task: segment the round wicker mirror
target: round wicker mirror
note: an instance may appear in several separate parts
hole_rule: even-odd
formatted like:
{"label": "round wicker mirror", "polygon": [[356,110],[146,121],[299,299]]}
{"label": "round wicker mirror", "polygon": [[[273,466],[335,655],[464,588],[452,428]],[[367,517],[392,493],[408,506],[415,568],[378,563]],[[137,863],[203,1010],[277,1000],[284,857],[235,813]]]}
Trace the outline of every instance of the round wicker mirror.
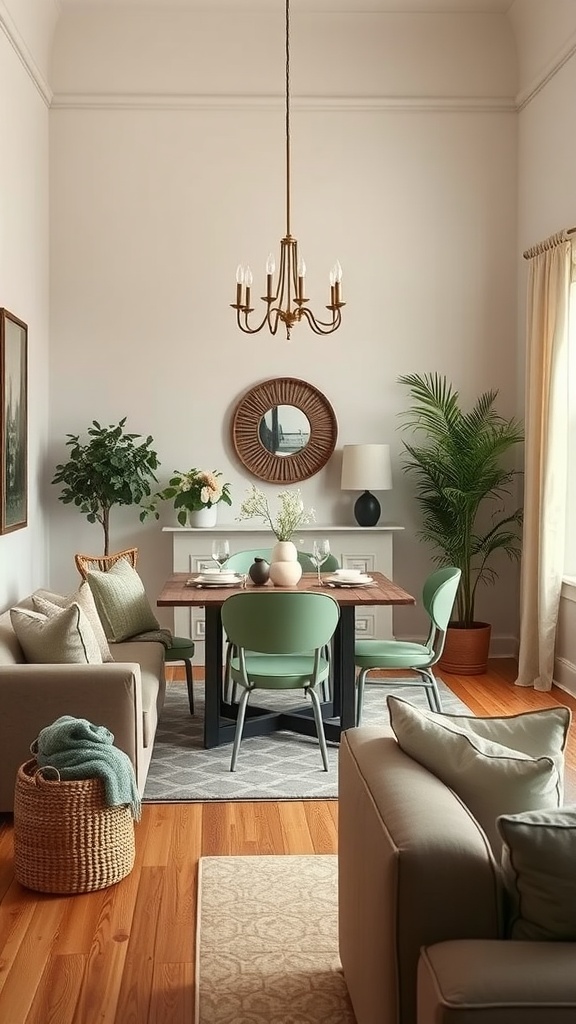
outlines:
{"label": "round wicker mirror", "polygon": [[[238,402],[232,419],[232,441],[238,458],[252,475],[267,482],[294,483],[308,479],[322,469],[335,449],[337,438],[337,421],[332,407],[324,395],[312,385],[295,378],[275,378],[263,382],[250,389]],[[282,418],[290,428],[290,410],[298,410],[309,425],[309,434],[303,444],[290,435],[294,432],[282,425]],[[272,425],[275,433],[274,441],[270,442],[268,431]]]}

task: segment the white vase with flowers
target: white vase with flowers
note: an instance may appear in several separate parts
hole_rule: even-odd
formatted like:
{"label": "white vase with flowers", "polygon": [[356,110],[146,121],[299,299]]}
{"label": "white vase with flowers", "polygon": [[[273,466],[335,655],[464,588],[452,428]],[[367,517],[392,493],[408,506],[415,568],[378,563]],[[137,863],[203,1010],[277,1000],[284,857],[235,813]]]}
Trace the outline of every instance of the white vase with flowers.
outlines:
{"label": "white vase with flowers", "polygon": [[238,520],[261,518],[269,527],[278,540],[271,550],[270,577],[274,585],[283,587],[296,586],[302,574],[302,567],[298,559],[298,551],[291,538],[300,527],[316,520],[313,509],[305,510],[299,489],[281,491],[278,496],[279,508],[274,519],[267,498],[261,490],[253,485],[250,492],[241,505]]}
{"label": "white vase with flowers", "polygon": [[172,500],[179,524],[184,527],[188,521],[194,527],[208,528],[215,525],[217,518],[217,506],[221,501],[231,506],[230,484],[221,482],[222,473],[218,471],[210,471],[194,468],[188,471],[174,471],[167,487],[153,495],[152,503],[147,510],[157,516],[156,503],[163,500]]}

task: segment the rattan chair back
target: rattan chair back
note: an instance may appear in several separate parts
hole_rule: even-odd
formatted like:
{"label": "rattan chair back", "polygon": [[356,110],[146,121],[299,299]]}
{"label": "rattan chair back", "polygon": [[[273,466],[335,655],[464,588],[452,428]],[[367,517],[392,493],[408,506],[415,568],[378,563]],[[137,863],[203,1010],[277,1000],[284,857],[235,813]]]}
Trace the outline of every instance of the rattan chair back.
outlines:
{"label": "rattan chair back", "polygon": [[75,563],[78,570],[83,579],[86,579],[87,572],[93,570],[98,570],[102,572],[108,571],[119,559],[124,558],[135,568],[138,556],[138,548],[131,548],[108,555],[92,555],[79,553],[75,555]]}

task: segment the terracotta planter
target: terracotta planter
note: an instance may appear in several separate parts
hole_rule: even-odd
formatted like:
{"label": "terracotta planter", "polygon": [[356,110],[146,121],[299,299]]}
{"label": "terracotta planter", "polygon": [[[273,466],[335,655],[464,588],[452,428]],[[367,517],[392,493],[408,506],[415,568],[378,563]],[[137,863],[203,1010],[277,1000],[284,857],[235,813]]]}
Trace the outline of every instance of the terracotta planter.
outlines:
{"label": "terracotta planter", "polygon": [[477,622],[470,628],[463,628],[459,626],[452,625],[448,627],[443,653],[438,665],[439,669],[458,675],[472,675],[486,673],[491,631],[491,625],[483,622]]}

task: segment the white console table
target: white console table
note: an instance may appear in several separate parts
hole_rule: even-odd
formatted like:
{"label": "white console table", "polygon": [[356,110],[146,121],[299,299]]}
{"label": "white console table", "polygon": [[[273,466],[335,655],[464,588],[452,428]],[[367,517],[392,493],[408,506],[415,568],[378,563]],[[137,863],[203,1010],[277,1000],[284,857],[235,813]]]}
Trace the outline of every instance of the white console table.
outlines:
{"label": "white console table", "polygon": [[[393,579],[393,535],[404,527],[393,524],[383,524],[375,527],[345,526],[315,524],[301,528],[292,539],[302,551],[311,551],[314,537],[329,538],[331,551],[338,559],[343,567],[354,567],[366,572],[379,571]],[[270,530],[262,526],[244,523],[224,523],[205,529],[182,527],[163,527],[163,532],[172,533],[174,572],[188,572],[192,575],[215,564],[211,556],[212,542],[215,535],[224,535],[229,539],[231,553],[250,549],[270,549],[276,540]],[[174,632],[178,635],[192,636],[196,644],[195,663],[204,665],[204,611],[196,609],[176,608],[174,614]],[[368,607],[356,615],[356,635],[365,638],[373,637],[392,638],[392,607]]]}

